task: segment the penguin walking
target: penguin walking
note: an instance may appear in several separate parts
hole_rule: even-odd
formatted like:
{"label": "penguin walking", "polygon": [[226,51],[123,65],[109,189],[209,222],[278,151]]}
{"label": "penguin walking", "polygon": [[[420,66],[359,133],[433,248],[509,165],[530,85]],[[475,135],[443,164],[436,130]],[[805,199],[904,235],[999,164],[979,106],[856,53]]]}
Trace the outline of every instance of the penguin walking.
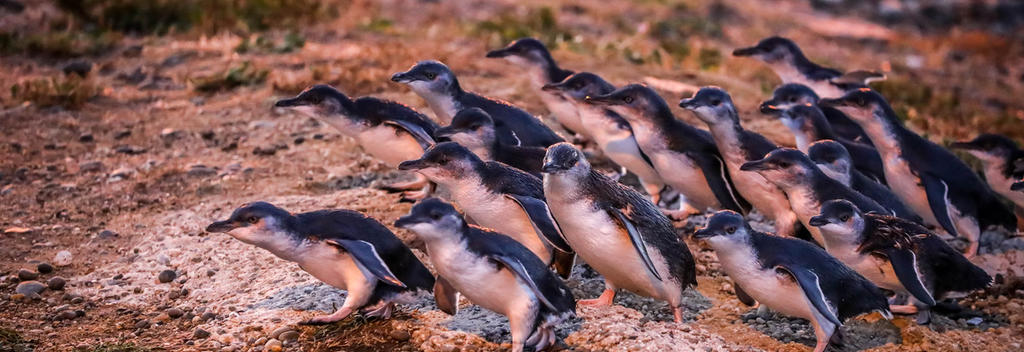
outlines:
{"label": "penguin walking", "polygon": [[451,205],[435,198],[428,198],[415,205],[409,214],[397,220],[395,226],[413,231],[425,243],[426,251],[439,275],[434,293],[440,309],[455,316],[458,308],[458,297],[460,293],[479,306],[505,316],[509,319],[512,342],[512,351],[519,352],[528,346],[539,352],[555,344],[557,337],[554,331],[556,325],[575,315],[576,304],[569,288],[549,271],[541,260],[515,240],[500,233],[469,225]]}
{"label": "penguin walking", "polygon": [[953,236],[964,236],[970,242],[965,254],[970,257],[977,253],[981,231],[991,225],[1000,226],[1012,232],[1016,221],[1014,216],[968,166],[946,149],[922,137],[906,128],[884,98],[874,91],[864,89],[849,93],[839,99],[821,99],[819,105],[836,107],[863,127],[882,157],[887,183],[903,202],[924,219],[927,224],[940,226]]}
{"label": "penguin walking", "polygon": [[857,170],[881,183],[885,182],[882,160],[880,155],[872,145],[848,140],[834,133],[820,109],[810,104],[792,106],[785,110],[779,110],[762,105],[762,112],[776,116],[782,123],[788,127],[795,138],[797,148],[807,154],[810,143],[821,140],[833,140],[843,144],[844,148],[853,156],[854,166]]}
{"label": "penguin walking", "polygon": [[818,247],[805,241],[762,233],[754,230],[748,225],[740,214],[730,211],[720,211],[709,218],[707,226],[695,232],[694,237],[710,244],[718,257],[723,269],[736,285],[758,302],[779,313],[809,320],[814,329],[817,341],[814,352],[823,352],[830,342],[841,343],[840,328],[843,321],[851,317],[875,311],[881,312],[887,319],[891,317],[886,299],[875,285]]}
{"label": "penguin walking", "polygon": [[682,217],[712,209],[731,209],[739,211],[746,211],[747,204],[734,189],[725,163],[709,133],[676,119],[663,99],[653,90],[643,85],[631,84],[607,94],[587,97],[587,103],[612,110],[627,120],[631,126],[638,145],[643,153],[648,156],[662,181],[683,195],[687,208],[671,214]]}
{"label": "penguin walking", "polygon": [[582,72],[573,75],[561,82],[543,86],[545,91],[558,93],[572,103],[576,109],[586,134],[599,146],[605,156],[616,164],[637,175],[642,186],[655,204],[660,204],[661,195],[666,186],[657,172],[651,159],[645,154],[637,143],[633,130],[629,122],[620,115],[607,107],[588,103],[587,98],[611,93],[616,88],[598,75],[588,72]]}
{"label": "penguin walking", "polygon": [[573,262],[572,250],[563,238],[558,225],[553,218],[546,203],[541,180],[525,172],[498,162],[482,160],[466,148],[454,142],[443,142],[428,149],[420,158],[406,161],[399,165],[399,170],[416,171],[448,190],[451,199],[476,223],[511,237],[526,247],[545,263],[553,265],[565,278],[570,274]]}
{"label": "penguin walking", "polygon": [[828,252],[881,288],[895,292],[907,294],[913,299],[911,305],[892,305],[891,312],[903,314],[918,313],[917,322],[925,325],[930,319],[929,308],[935,305],[937,301],[957,296],[962,296],[971,291],[987,288],[993,280],[984,270],[973,264],[943,240],[922,226],[900,218],[876,213],[866,213],[849,201],[839,199],[826,202],[821,208],[821,213],[810,219],[811,226],[819,227],[825,239],[825,247]]}
{"label": "penguin walking", "polygon": [[756,209],[770,219],[774,220],[776,231],[781,235],[795,236],[800,231],[798,218],[791,208],[785,192],[756,172],[741,170],[741,166],[748,161],[761,159],[764,155],[776,149],[776,145],[761,135],[742,128],[737,111],[728,93],[718,87],[703,87],[692,98],[680,100],[679,106],[690,111],[709,126],[710,133],[722,154],[726,166],[738,192]]}
{"label": "penguin walking", "polygon": [[462,89],[454,73],[443,63],[431,60],[419,62],[407,71],[397,73],[392,76],[392,81],[405,84],[424,99],[435,113],[439,123],[448,125],[458,111],[476,106],[489,114],[495,122],[499,142],[503,144],[546,147],[564,140],[533,115],[506,102],[485,97]]}
{"label": "penguin walking", "polygon": [[604,277],[605,289],[599,298],[580,301],[581,305],[611,305],[616,289],[624,289],[640,295],[667,301],[672,310],[676,322],[682,322],[683,291],[697,285],[694,260],[685,243],[677,236],[670,220],[660,212],[659,208],[633,189],[620,184],[593,170],[581,151],[566,142],[549,147],[545,158],[544,192],[554,217],[560,226],[566,241],[582,259]]}
{"label": "penguin walking", "polygon": [[983,172],[986,181],[993,191],[1005,197],[1015,204],[1018,218],[1018,228],[1024,229],[1024,193],[1012,190],[1012,185],[1024,176],[1024,170],[1015,170],[1015,162],[1019,160],[1024,164],[1024,150],[1019,149],[1014,141],[1004,136],[988,133],[977,136],[974,140],[958,142],[951,144],[951,148],[964,150],[980,160],[983,166]]}
{"label": "penguin walking", "polygon": [[[438,126],[425,116],[402,104],[372,97],[363,97],[353,100],[338,90],[327,85],[315,85],[305,90],[295,97],[277,101],[274,106],[288,109],[323,122],[333,127],[344,135],[353,138],[366,153],[382,161],[390,167],[395,167],[401,162],[421,155],[424,150],[435,143],[434,133]],[[416,199],[424,197],[429,193],[430,185],[423,176],[417,175],[417,181],[390,185],[394,189],[422,189],[417,192],[407,192],[406,197]]]}
{"label": "penguin walking", "polygon": [[797,45],[791,40],[783,37],[773,36],[759,41],[755,46],[737,49],[732,54],[738,57],[752,57],[765,63],[782,79],[783,83],[799,83],[812,88],[821,97],[835,97],[842,96],[847,90],[866,87],[866,84],[873,80],[884,79],[884,75],[865,71],[853,71],[850,75],[846,76],[838,70],[821,66],[808,59]]}
{"label": "penguin walking", "polygon": [[573,71],[560,68],[545,45],[537,39],[527,37],[515,40],[504,48],[490,51],[486,54],[486,58],[501,58],[526,70],[532,87],[558,123],[569,133],[586,138],[586,129],[580,120],[574,105],[562,95],[541,89],[546,85],[561,82],[574,73]]}
{"label": "penguin walking", "polygon": [[470,108],[457,112],[450,125],[439,128],[434,134],[440,138],[446,137],[470,150],[480,158],[486,160],[498,161],[527,172],[539,178],[541,177],[541,168],[546,149],[541,147],[537,147],[501,144],[497,139],[494,122],[486,112],[478,108]]}
{"label": "penguin walking", "polygon": [[880,205],[887,209],[887,213],[896,216],[918,223],[923,223],[923,219],[907,206],[887,187],[866,176],[852,167],[853,163],[852,158],[843,145],[831,140],[821,140],[811,144],[808,149],[808,156],[818,167],[824,173],[831,178],[874,200]]}
{"label": "penguin walking", "polygon": [[387,228],[375,220],[359,212],[348,210],[322,210],[297,214],[292,214],[267,202],[255,202],[244,205],[233,212],[228,219],[210,224],[205,231],[226,233],[243,242],[265,249],[283,259],[297,263],[302,269],[324,283],[348,291],[342,307],[332,314],[311,318],[305,324],[325,324],[339,321],[358,310],[368,316],[389,318],[396,303],[408,303],[418,291],[431,291],[434,284],[434,277],[409,249]]}
{"label": "penguin walking", "polygon": [[850,141],[864,143],[870,145],[870,141],[864,133],[860,126],[840,111],[831,107],[822,107],[817,105],[820,98],[810,87],[796,83],[789,83],[778,86],[773,92],[772,98],[763,102],[760,107],[762,113],[771,114],[773,110],[783,111],[798,105],[812,104],[820,109],[832,130],[837,136]]}
{"label": "penguin walking", "polygon": [[818,228],[809,225],[810,218],[819,214],[822,203],[834,199],[848,199],[866,210],[884,213],[888,210],[873,200],[824,174],[807,156],[798,150],[787,148],[779,148],[767,154],[763,159],[746,162],[741,166],[740,170],[756,172],[783,190],[788,198],[790,206],[818,244],[824,246],[824,240]]}

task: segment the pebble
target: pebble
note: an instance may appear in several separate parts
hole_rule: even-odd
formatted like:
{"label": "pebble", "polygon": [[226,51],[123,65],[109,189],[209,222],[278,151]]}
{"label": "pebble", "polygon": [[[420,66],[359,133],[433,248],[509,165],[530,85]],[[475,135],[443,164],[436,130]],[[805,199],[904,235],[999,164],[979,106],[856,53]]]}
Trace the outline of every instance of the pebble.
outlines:
{"label": "pebble", "polygon": [[410,340],[411,336],[409,332],[405,330],[395,329],[397,330],[392,330],[389,334],[391,338],[400,341],[405,341]]}
{"label": "pebble", "polygon": [[33,298],[46,289],[46,286],[39,282],[30,280],[19,283],[14,292],[25,295],[27,297]]}
{"label": "pebble", "polygon": [[79,164],[79,172],[94,172],[102,170],[103,166],[102,162],[98,161],[86,161]]}
{"label": "pebble", "polygon": [[298,340],[299,336],[300,336],[299,332],[294,330],[290,330],[290,331],[285,332],[280,335],[279,339],[283,341],[293,341]]}
{"label": "pebble", "polygon": [[167,269],[159,273],[158,278],[159,282],[162,283],[168,283],[172,281],[177,277],[177,273],[175,271]]}
{"label": "pebble", "polygon": [[294,330],[292,328],[287,326],[277,328],[270,333],[269,337],[273,339],[281,339],[280,337],[283,333]]}
{"label": "pebble", "polygon": [[53,272],[54,271],[54,267],[50,264],[45,262],[37,265],[37,271],[42,274],[48,274]]}
{"label": "pebble", "polygon": [[51,290],[57,291],[59,290],[63,290],[66,284],[66,280],[58,276],[50,278],[47,282],[47,287]]}
{"label": "pebble", "polygon": [[69,310],[63,310],[57,314],[54,318],[56,320],[69,320],[77,318],[78,316],[75,311]]}
{"label": "pebble", "polygon": [[39,277],[39,273],[26,269],[20,269],[17,274],[18,278],[21,280],[25,281],[34,280],[38,278]]}
{"label": "pebble", "polygon": [[89,143],[95,141],[94,136],[90,133],[84,133],[79,136],[79,141],[85,143]]}
{"label": "pebble", "polygon": [[206,312],[202,314],[201,318],[203,321],[207,321],[211,320],[216,319],[217,315],[215,313],[211,312]]}
{"label": "pebble", "polygon": [[196,329],[193,334],[194,339],[204,339],[208,338],[211,334],[211,333],[201,328],[196,328]]}
{"label": "pebble", "polygon": [[279,352],[283,350],[283,345],[281,341],[276,339],[271,339],[267,341],[267,342],[264,346],[264,350],[270,352]]}
{"label": "pebble", "polygon": [[184,315],[184,313],[181,309],[177,308],[170,308],[165,311],[165,312],[169,317],[175,319],[180,317]]}
{"label": "pebble", "polygon": [[72,252],[65,250],[58,252],[55,256],[53,260],[53,264],[57,266],[67,266],[71,264],[73,259]]}
{"label": "pebble", "polygon": [[123,167],[113,171],[109,176],[110,179],[114,180],[130,178],[133,173],[135,172],[133,168]]}
{"label": "pebble", "polygon": [[148,328],[151,324],[149,320],[144,319],[135,323],[134,326],[137,329],[144,329]]}
{"label": "pebble", "polygon": [[105,239],[114,238],[119,236],[119,234],[111,230],[107,229],[100,231],[97,238]]}

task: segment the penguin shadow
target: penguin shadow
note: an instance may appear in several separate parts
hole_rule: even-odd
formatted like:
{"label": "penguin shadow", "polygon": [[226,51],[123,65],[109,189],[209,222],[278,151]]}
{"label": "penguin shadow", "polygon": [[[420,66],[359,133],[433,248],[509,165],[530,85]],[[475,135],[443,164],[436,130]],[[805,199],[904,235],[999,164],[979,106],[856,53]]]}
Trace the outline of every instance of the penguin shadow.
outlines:
{"label": "penguin shadow", "polygon": [[[995,328],[1006,326],[1010,324],[1009,319],[1003,315],[991,314],[965,307],[951,300],[940,301],[932,310],[930,322],[926,326],[935,332],[943,332],[951,330],[978,330],[983,331]],[[913,316],[907,316],[908,319],[913,319]]]}
{"label": "penguin shadow", "polygon": [[[341,307],[347,295],[347,291],[338,289],[321,282],[303,285],[287,287],[277,291],[260,301],[249,305],[250,309],[259,308],[271,310],[280,310],[287,309],[303,311],[318,311],[331,313]],[[421,293],[411,298],[412,302],[398,303],[398,310],[403,311],[423,310],[427,311],[438,309],[431,294],[427,293]]]}
{"label": "penguin shadow", "polygon": [[[841,327],[842,337],[842,344],[831,344],[825,351],[842,352],[859,351],[877,347],[890,343],[897,345],[902,343],[901,329],[888,320],[882,319],[872,322],[861,319],[850,319]],[[752,309],[740,317],[743,323],[756,330],[784,343],[795,342],[814,348],[816,341],[813,326],[805,319],[787,317],[773,312],[768,312],[762,315],[758,314],[757,309]]]}
{"label": "penguin shadow", "polygon": [[[479,336],[490,342],[498,344],[511,343],[511,335],[508,319],[503,315],[487,310],[475,305],[460,307],[457,314],[450,319],[444,326],[448,329],[456,331],[461,331]],[[563,340],[571,333],[580,329],[583,319],[578,317],[573,317],[560,324],[555,328],[555,332],[559,339]]]}
{"label": "penguin shadow", "polygon": [[[644,315],[642,322],[652,321],[663,322],[674,322],[674,318],[667,302],[647,297],[637,295],[625,290],[617,290],[613,303],[619,305],[639,311]],[[578,263],[567,283],[577,300],[595,298],[599,296],[604,289],[604,281],[600,274],[584,263]],[[711,308],[712,302],[694,289],[687,289],[683,295],[683,322],[693,322],[702,311]]]}

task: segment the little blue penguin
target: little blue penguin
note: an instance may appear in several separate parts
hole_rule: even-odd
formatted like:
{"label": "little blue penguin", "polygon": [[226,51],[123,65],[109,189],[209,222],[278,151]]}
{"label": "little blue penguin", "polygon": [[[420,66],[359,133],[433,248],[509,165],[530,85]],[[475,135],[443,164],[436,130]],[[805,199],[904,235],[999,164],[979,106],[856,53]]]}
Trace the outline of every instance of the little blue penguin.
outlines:
{"label": "little blue penguin", "polygon": [[571,75],[573,71],[560,68],[545,45],[537,39],[527,37],[515,40],[504,48],[490,51],[486,54],[486,58],[501,58],[526,70],[532,87],[558,123],[569,133],[584,135],[585,127],[581,122],[573,104],[561,95],[542,89],[544,85],[561,82]]}
{"label": "little blue penguin", "polygon": [[587,97],[587,103],[607,108],[617,113],[629,122],[637,142],[643,153],[648,156],[662,181],[683,195],[688,208],[674,214],[684,217],[695,212],[703,212],[709,209],[731,209],[745,212],[749,206],[733,187],[731,175],[710,134],[675,118],[665,101],[653,90],[643,85],[631,84],[607,94]]}
{"label": "little blue penguin", "polygon": [[758,302],[779,313],[809,320],[814,329],[817,342],[814,352],[823,352],[830,342],[840,343],[839,328],[847,318],[875,311],[881,312],[887,319],[891,317],[885,297],[875,285],[818,247],[805,241],[762,233],[752,229],[740,214],[730,211],[720,211],[709,218],[706,226],[694,233],[694,238],[707,242],[713,248],[725,273],[745,292]]}
{"label": "little blue penguin", "polygon": [[850,155],[842,144],[831,140],[821,140],[811,144],[808,150],[808,157],[817,165],[820,170],[830,177],[872,199],[888,210],[889,214],[909,220],[916,223],[923,223],[923,219],[907,206],[887,187],[866,176],[852,167],[853,162]]}
{"label": "little blue penguin", "polygon": [[[843,95],[847,89],[854,89],[863,87],[870,80],[879,76],[864,76],[862,71],[856,71],[852,74],[856,77],[845,77],[841,71],[821,66],[808,59],[797,45],[791,40],[783,37],[773,36],[760,41],[755,46],[737,49],[733,52],[733,56],[744,57],[752,57],[765,63],[782,79],[783,83],[799,83],[812,88],[821,97],[837,97]],[[859,79],[861,84],[852,86],[848,84]]]}
{"label": "little blue penguin", "polygon": [[439,128],[434,134],[440,138],[446,137],[470,150],[482,159],[501,162],[529,173],[540,178],[541,168],[546,149],[542,147],[537,147],[503,144],[497,141],[494,122],[488,113],[478,108],[470,108],[457,112],[450,125]]}
{"label": "little blue penguin", "polygon": [[[985,133],[978,136],[974,140],[952,143],[951,148],[965,150],[982,162],[985,179],[990,187],[997,193],[1005,197],[1015,204],[1019,220],[1024,212],[1024,193],[1015,191],[1011,187],[1024,176],[1024,170],[1015,170],[1015,162],[1024,162],[1024,150],[1019,149],[1017,145],[1013,140],[1001,135]],[[1024,229],[1024,221],[1019,221],[1018,228]]]}
{"label": "little blue penguin", "polygon": [[812,226],[819,227],[824,236],[826,251],[883,289],[905,294],[913,298],[911,305],[892,305],[891,312],[903,314],[919,313],[917,321],[923,324],[929,321],[929,308],[935,305],[937,301],[964,295],[972,291],[988,287],[993,280],[984,270],[975,265],[940,238],[922,226],[900,218],[881,214],[866,212],[848,201],[839,199],[826,202],[821,209],[821,213],[810,220]]}
{"label": "little blue penguin", "polygon": [[443,63],[436,61],[421,61],[405,72],[394,73],[392,81],[405,84],[424,99],[435,113],[439,123],[448,125],[459,110],[475,107],[480,108],[489,114],[495,122],[499,142],[503,144],[546,147],[564,140],[540,120],[529,113],[506,102],[485,97],[462,89],[454,73]]}
{"label": "little blue penguin", "polygon": [[762,113],[773,114],[772,110],[780,111],[785,110],[797,105],[812,104],[820,108],[833,132],[840,137],[846,140],[869,144],[869,140],[859,125],[836,108],[818,106],[819,96],[810,88],[804,85],[796,83],[788,83],[779,86],[774,90],[772,98],[763,102],[760,106]]}
{"label": "little blue penguin", "polygon": [[924,219],[926,224],[940,226],[951,235],[964,237],[970,242],[965,254],[972,257],[977,251],[981,231],[994,224],[1013,232],[1016,220],[1014,216],[968,166],[949,151],[906,128],[885,99],[877,93],[867,88],[851,92],[838,99],[822,99],[818,105],[837,107],[862,127],[882,156],[886,180],[891,189],[900,197],[902,201]]}
{"label": "little blue penguin", "polygon": [[529,250],[508,236],[492,231],[469,225],[451,205],[435,198],[428,198],[415,205],[409,214],[397,220],[395,226],[413,231],[424,242],[428,256],[439,274],[434,292],[439,308],[452,315],[457,314],[459,293],[464,295],[475,304],[508,317],[512,338],[512,351],[519,352],[529,346],[538,352],[555,344],[557,338],[554,329],[558,324],[574,316],[576,305],[570,289],[547,268],[544,263]]}
{"label": "little blue penguin", "polygon": [[417,291],[431,291],[434,284],[434,277],[409,249],[387,228],[372,218],[358,212],[349,210],[322,210],[297,214],[292,214],[267,202],[254,202],[242,206],[234,211],[228,219],[210,224],[205,231],[226,233],[241,241],[267,250],[283,259],[297,263],[302,269],[324,283],[348,291],[342,307],[332,314],[313,318],[303,323],[310,324],[325,324],[342,320],[357,310],[368,316],[389,317],[396,303],[410,303]]}
{"label": "little blue penguin", "polygon": [[686,245],[676,233],[671,222],[656,205],[633,189],[616,182],[592,169],[582,152],[568,143],[561,143],[548,148],[544,166],[544,192],[554,217],[560,226],[566,242],[583,260],[604,277],[605,289],[599,298],[580,301],[581,305],[611,305],[616,289],[624,289],[639,295],[667,301],[672,310],[676,322],[682,322],[683,291],[697,285],[694,259]]}
{"label": "little blue penguin", "polygon": [[560,274],[567,277],[571,271],[573,257],[571,248],[565,243],[558,225],[553,218],[546,203],[541,179],[502,163],[483,160],[464,147],[454,142],[443,142],[430,148],[419,158],[401,163],[398,169],[419,172],[448,191],[450,198],[475,223],[511,237],[530,250],[545,263],[555,265]]}

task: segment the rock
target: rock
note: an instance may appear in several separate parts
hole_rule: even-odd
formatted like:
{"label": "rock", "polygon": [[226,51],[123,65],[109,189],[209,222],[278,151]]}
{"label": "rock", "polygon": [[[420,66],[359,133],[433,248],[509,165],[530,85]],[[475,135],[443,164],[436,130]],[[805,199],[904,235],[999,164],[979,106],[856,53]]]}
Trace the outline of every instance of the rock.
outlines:
{"label": "rock", "polygon": [[144,329],[149,328],[151,324],[149,320],[143,319],[134,324],[135,329]]}
{"label": "rock", "polygon": [[171,319],[169,315],[166,312],[158,314],[156,317],[152,318],[153,322],[162,323],[163,323]]}
{"label": "rock", "polygon": [[271,352],[279,352],[283,350],[283,345],[281,341],[276,339],[271,339],[267,341],[267,342],[264,346],[264,351]]}
{"label": "rock", "polygon": [[283,341],[294,341],[298,339],[300,335],[299,332],[294,330],[290,330],[281,334],[280,335],[279,339]]}
{"label": "rock", "polygon": [[103,164],[99,161],[85,161],[80,163],[79,164],[79,168],[80,172],[95,172],[99,171],[103,169]]}
{"label": "rock", "polygon": [[131,130],[122,130],[115,133],[114,138],[118,140],[131,136],[132,133]]}
{"label": "rock", "polygon": [[106,239],[118,237],[119,237],[119,234],[113,231],[108,229],[103,229],[105,230],[100,231],[97,238]]}
{"label": "rock", "polygon": [[63,310],[61,311],[55,315],[54,320],[71,320],[77,318],[78,316],[75,311],[69,310]]}
{"label": "rock", "polygon": [[201,328],[196,328],[196,329],[193,334],[194,339],[204,339],[208,338],[211,334],[211,333]]}
{"label": "rock", "polygon": [[48,274],[53,272],[54,268],[51,264],[43,262],[37,265],[37,271],[42,274]]}
{"label": "rock", "polygon": [[397,330],[392,330],[389,334],[391,338],[400,341],[406,341],[410,339],[411,338],[411,334],[407,331],[406,330],[396,329]]}
{"label": "rock", "polygon": [[30,281],[24,281],[18,284],[15,290],[16,293],[24,294],[26,296],[32,298],[40,293],[47,288],[45,285],[37,281],[28,280]]}
{"label": "rock", "polygon": [[965,322],[968,324],[974,326],[980,325],[984,320],[980,317],[976,317],[969,319]]}
{"label": "rock", "polygon": [[252,153],[255,155],[267,155],[265,156],[274,155],[280,149],[286,149],[281,147],[278,145],[272,145],[268,146],[258,146],[254,148]]}
{"label": "rock", "polygon": [[206,321],[216,319],[217,315],[214,313],[209,311],[204,313],[201,316],[201,320]]}
{"label": "rock", "polygon": [[203,177],[215,175],[217,174],[217,170],[213,168],[200,164],[195,164],[197,165],[192,165],[189,169],[187,173],[189,176],[198,177]]}
{"label": "rock", "polygon": [[57,253],[52,261],[54,265],[59,266],[67,266],[71,264],[73,257],[71,251],[64,250]]}
{"label": "rock", "polygon": [[276,329],[271,332],[269,336],[270,338],[275,339],[284,340],[280,338],[281,334],[293,330],[292,328],[287,326],[283,326]]}
{"label": "rock", "polygon": [[176,319],[184,315],[184,311],[178,308],[170,308],[165,311],[165,312],[170,318],[175,319]]}
{"label": "rock", "polygon": [[84,133],[79,136],[79,141],[85,143],[89,143],[95,141],[94,136],[90,133]]}
{"label": "rock", "polygon": [[86,77],[91,70],[93,66],[92,62],[84,60],[77,60],[69,63],[64,66],[62,70],[65,75],[69,75],[76,74],[81,77]]}
{"label": "rock", "polygon": [[57,291],[59,290],[63,290],[66,284],[66,280],[58,276],[50,278],[47,282],[47,287],[51,290]]}
{"label": "rock", "polygon": [[18,278],[23,281],[35,280],[39,277],[39,273],[26,269],[20,269],[17,274]]}
{"label": "rock", "polygon": [[161,272],[160,272],[158,276],[158,279],[160,283],[168,283],[172,281],[177,277],[177,273],[173,270],[165,270]]}
{"label": "rock", "polygon": [[120,145],[114,148],[115,152],[126,154],[133,155],[144,154],[148,149],[131,145]]}
{"label": "rock", "polygon": [[180,138],[185,135],[185,132],[177,130],[170,128],[165,128],[160,132],[160,137],[166,141],[171,141]]}

